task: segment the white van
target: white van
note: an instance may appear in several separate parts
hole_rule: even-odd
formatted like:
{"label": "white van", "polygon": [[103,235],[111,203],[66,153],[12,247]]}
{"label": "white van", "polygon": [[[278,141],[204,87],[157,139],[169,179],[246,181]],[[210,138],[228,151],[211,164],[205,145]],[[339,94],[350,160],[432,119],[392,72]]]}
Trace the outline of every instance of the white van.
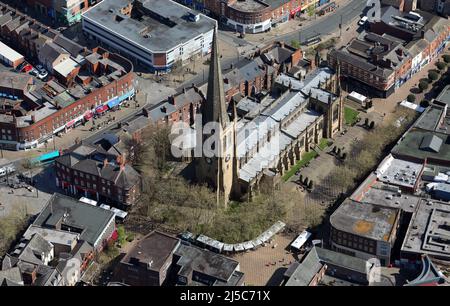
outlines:
{"label": "white van", "polygon": [[360,21],[357,23],[361,26],[364,26],[368,20],[368,18],[369,17],[365,16],[363,17],[362,17]]}

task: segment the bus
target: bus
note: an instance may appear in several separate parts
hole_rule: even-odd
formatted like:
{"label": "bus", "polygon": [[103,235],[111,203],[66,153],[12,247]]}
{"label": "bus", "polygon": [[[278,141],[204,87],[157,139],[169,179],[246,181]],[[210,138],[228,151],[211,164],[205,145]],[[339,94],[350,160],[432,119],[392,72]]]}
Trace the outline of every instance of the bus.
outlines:
{"label": "bus", "polygon": [[32,162],[35,165],[43,165],[48,164],[54,162],[55,159],[61,155],[60,152],[61,151],[56,150],[42,155],[38,157],[33,159]]}
{"label": "bus", "polygon": [[79,201],[93,206],[97,206],[97,201],[95,201],[85,197],[81,197],[79,200]]}
{"label": "bus", "polygon": [[99,208],[100,207],[104,209],[112,211],[115,215],[115,218],[117,222],[124,222],[128,214],[127,212],[121,210],[110,206],[105,204],[100,204]]}

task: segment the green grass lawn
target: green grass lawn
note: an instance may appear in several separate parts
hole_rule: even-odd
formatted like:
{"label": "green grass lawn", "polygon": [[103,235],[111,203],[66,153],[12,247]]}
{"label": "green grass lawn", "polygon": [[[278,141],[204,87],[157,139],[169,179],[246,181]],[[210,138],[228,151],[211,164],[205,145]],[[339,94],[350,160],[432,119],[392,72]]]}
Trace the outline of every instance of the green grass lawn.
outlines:
{"label": "green grass lawn", "polygon": [[322,151],[326,148],[332,144],[332,141],[329,140],[325,138],[322,138],[318,146]]}
{"label": "green grass lawn", "polygon": [[344,109],[344,113],[345,123],[352,126],[356,123],[359,112],[349,107],[345,107]]}
{"label": "green grass lawn", "polygon": [[285,174],[283,177],[284,182],[286,182],[302,167],[317,156],[319,154],[318,153],[312,150],[310,152],[304,153],[301,160],[299,161],[287,172]]}

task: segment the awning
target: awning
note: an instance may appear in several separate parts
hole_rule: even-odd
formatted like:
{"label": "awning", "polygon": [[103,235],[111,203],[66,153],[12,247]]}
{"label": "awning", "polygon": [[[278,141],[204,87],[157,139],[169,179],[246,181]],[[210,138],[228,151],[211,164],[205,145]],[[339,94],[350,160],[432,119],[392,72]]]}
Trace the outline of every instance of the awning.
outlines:
{"label": "awning", "polygon": [[292,16],[293,15],[300,11],[301,11],[301,6],[299,6],[297,7],[292,10],[291,11]]}
{"label": "awning", "polygon": [[63,126],[62,126],[58,128],[53,131],[53,134],[55,134],[63,130],[64,130],[65,126],[64,124]]}
{"label": "awning", "polygon": [[66,123],[65,127],[69,128],[76,122],[75,119],[72,120]]}
{"label": "awning", "polygon": [[84,115],[84,119],[86,120],[90,120],[93,116],[93,113],[91,111],[87,111]]}
{"label": "awning", "polygon": [[119,100],[120,102],[134,95],[135,93],[134,87],[132,90],[123,95],[119,97]]}
{"label": "awning", "polygon": [[119,105],[120,102],[118,97],[117,97],[113,99],[108,102],[107,104],[109,108],[112,108],[118,105]]}
{"label": "awning", "polygon": [[102,113],[108,109],[108,106],[106,105],[101,105],[99,106],[95,109],[97,114],[98,114]]}

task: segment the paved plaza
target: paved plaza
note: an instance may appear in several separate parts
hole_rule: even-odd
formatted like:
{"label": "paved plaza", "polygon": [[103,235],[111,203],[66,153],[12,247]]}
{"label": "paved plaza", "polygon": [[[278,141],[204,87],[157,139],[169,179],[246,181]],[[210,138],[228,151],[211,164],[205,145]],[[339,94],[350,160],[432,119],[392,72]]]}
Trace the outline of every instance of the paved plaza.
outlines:
{"label": "paved plaza", "polygon": [[253,251],[239,254],[232,257],[240,263],[240,270],[245,273],[245,284],[252,286],[279,285],[282,279],[282,276],[289,266],[292,263],[296,260],[292,253],[288,252],[286,249],[295,237],[286,236],[282,234],[278,234],[273,238],[272,243]]}

